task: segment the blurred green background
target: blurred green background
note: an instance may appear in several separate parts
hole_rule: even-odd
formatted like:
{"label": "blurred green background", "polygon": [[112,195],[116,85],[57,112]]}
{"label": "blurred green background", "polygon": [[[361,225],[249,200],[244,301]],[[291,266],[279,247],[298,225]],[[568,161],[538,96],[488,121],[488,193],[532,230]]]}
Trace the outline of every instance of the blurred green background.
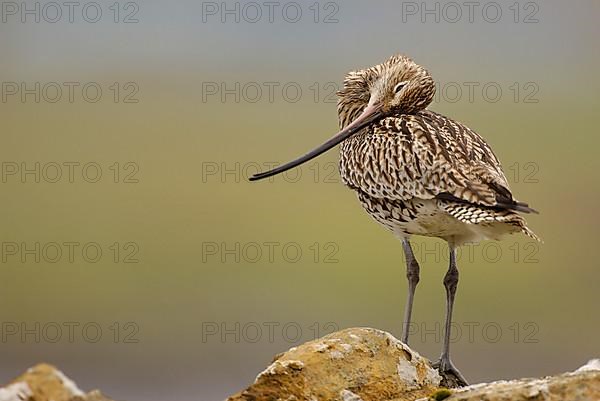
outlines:
{"label": "blurred green background", "polygon": [[[406,292],[405,268],[400,242],[364,214],[354,194],[338,182],[337,150],[270,182],[248,183],[246,177],[271,163],[283,163],[322,142],[337,130],[336,108],[331,95],[349,70],[368,67],[402,51],[429,69],[441,89],[431,108],[467,124],[487,139],[501,159],[515,195],[542,212],[528,218],[529,226],[546,241],[540,246],[521,236],[465,248],[460,260],[461,278],[455,312],[454,361],[471,382],[550,374],[574,369],[599,354],[597,233],[600,222],[596,199],[600,196],[597,116],[599,104],[598,1],[554,1],[478,3],[471,16],[463,3],[380,2],[280,2],[271,11],[263,2],[97,2],[101,15],[84,1],[74,8],[71,22],[66,6],[59,16],[48,2],[3,4],[0,38],[2,210],[0,285],[0,382],[6,382],[37,362],[55,363],[85,389],[99,388],[118,400],[218,400],[246,386],[282,350],[337,329],[359,325],[380,328],[399,336]],[[436,240],[414,239],[423,274],[416,296],[412,347],[433,360],[440,352],[444,303],[445,245]]]}

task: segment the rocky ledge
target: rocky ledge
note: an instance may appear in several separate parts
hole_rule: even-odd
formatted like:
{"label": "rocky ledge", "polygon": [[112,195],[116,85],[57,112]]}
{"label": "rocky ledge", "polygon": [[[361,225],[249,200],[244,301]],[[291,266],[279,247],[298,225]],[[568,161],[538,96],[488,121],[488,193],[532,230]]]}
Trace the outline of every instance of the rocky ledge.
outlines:
{"label": "rocky ledge", "polygon": [[[548,377],[483,383],[460,388],[449,389],[444,387],[445,380],[431,365],[429,361],[386,332],[367,328],[353,328],[340,331],[291,349],[276,356],[272,364],[262,371],[248,388],[228,398],[227,401],[462,401],[600,401],[600,360],[596,359],[573,372]],[[79,389],[75,383],[54,367],[46,364],[40,364],[30,369],[0,390],[0,401],[112,401],[97,391],[86,393]]]}
{"label": "rocky ledge", "polygon": [[600,359],[593,360],[574,372],[549,377],[484,383],[460,388],[449,389],[442,386],[445,381],[427,360],[388,333],[370,328],[351,328],[334,333],[291,349],[276,356],[272,364],[265,369],[248,388],[228,398],[227,401],[424,401],[432,400],[461,401],[600,401]]}
{"label": "rocky ledge", "polygon": [[4,387],[0,389],[0,401],[113,401],[104,396],[98,391],[93,391],[86,394],[78,388],[76,384],[53,366],[46,364],[39,364],[34,367],[29,369],[23,374]]}

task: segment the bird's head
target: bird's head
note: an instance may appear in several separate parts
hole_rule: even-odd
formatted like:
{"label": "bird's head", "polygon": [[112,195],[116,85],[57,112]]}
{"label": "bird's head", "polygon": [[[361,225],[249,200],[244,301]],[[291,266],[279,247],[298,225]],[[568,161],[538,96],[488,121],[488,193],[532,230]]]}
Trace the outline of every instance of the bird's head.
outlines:
{"label": "bird's head", "polygon": [[426,69],[416,63],[408,57],[403,55],[394,55],[385,62],[369,68],[348,73],[344,81],[344,86],[338,93],[338,111],[341,127],[345,127],[357,119],[366,109],[379,111],[382,117],[398,114],[412,114],[424,109],[432,102],[435,92],[435,84],[431,76]]}
{"label": "bird's head", "polygon": [[399,114],[412,114],[424,109],[431,103],[435,92],[435,83],[427,71],[408,57],[403,55],[395,55],[382,63],[367,69],[351,72],[346,76],[343,87],[338,93],[338,109],[341,131],[317,148],[297,159],[269,171],[253,175],[250,179],[252,181],[270,177],[302,164],[323,153],[375,122],[386,117]]}

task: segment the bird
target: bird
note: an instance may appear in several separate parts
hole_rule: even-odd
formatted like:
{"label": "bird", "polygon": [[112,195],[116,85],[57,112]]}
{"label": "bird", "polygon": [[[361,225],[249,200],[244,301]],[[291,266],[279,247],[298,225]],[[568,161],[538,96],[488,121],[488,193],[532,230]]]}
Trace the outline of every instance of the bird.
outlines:
{"label": "bird", "polygon": [[405,258],[408,289],[402,326],[402,342],[408,344],[414,297],[420,274],[420,267],[411,246],[411,236],[435,237],[447,241],[449,251],[449,266],[443,280],[446,294],[445,323],[442,350],[439,360],[433,364],[447,383],[457,386],[467,385],[467,381],[450,359],[450,334],[453,310],[459,278],[456,251],[461,245],[488,240],[498,240],[505,234],[522,233],[539,242],[539,237],[529,228],[522,214],[539,213],[526,203],[516,200],[511,191],[499,159],[481,136],[460,122],[428,109],[434,97],[436,85],[429,71],[404,54],[395,54],[385,61],[372,67],[348,72],[338,93],[337,109],[340,131],[320,146],[301,157],[271,170],[253,175],[249,180],[254,181],[273,176],[304,163],[340,144],[339,171],[343,184],[355,192],[361,205],[372,218],[393,233],[401,242]]}

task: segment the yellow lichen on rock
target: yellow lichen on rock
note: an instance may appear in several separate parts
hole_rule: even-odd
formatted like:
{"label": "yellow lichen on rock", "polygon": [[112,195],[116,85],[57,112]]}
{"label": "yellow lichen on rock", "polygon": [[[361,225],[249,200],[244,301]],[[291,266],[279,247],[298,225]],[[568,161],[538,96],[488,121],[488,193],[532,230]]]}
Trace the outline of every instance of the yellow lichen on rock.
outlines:
{"label": "yellow lichen on rock", "polygon": [[59,370],[52,365],[41,363],[29,369],[23,374],[15,379],[7,386],[0,389],[0,401],[111,401],[96,390],[86,394],[76,386],[76,384]]}
{"label": "yellow lichen on rock", "polygon": [[449,390],[440,386],[442,379],[430,362],[389,334],[379,330],[364,328],[353,328],[340,331],[290,349],[276,357],[273,363],[257,376],[256,381],[245,390],[231,397],[226,401],[441,401],[535,401],[564,401],[569,400],[600,401],[600,361],[594,359],[577,371],[557,376],[535,379],[525,379],[487,383]]}
{"label": "yellow lichen on rock", "polygon": [[386,332],[367,328],[354,328],[340,331],[291,349],[277,357],[269,367],[259,374],[254,383],[246,390],[229,398],[229,401],[284,399],[303,401],[326,400],[355,401],[380,401],[384,399],[413,400],[430,393],[439,385],[441,378],[435,369],[430,366],[428,361]]}

